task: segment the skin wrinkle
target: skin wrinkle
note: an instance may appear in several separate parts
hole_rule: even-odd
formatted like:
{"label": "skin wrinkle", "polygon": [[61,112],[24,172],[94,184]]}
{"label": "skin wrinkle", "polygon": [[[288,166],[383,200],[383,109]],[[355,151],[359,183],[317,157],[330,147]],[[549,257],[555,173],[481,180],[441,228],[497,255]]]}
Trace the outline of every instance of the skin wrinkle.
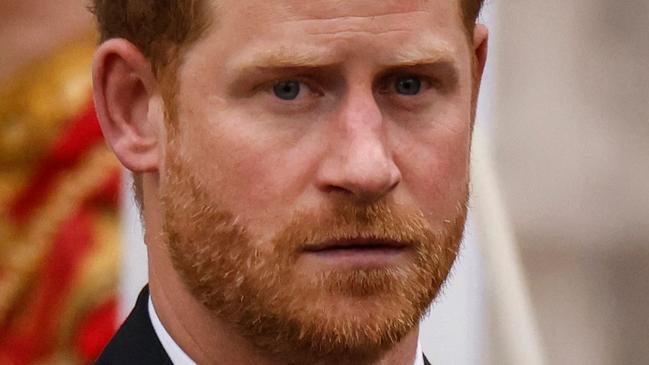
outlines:
{"label": "skin wrinkle", "polygon": [[[206,353],[200,340],[196,338],[196,335],[190,330],[189,325],[191,324],[180,321],[179,323],[182,329],[182,330],[196,348],[203,353]],[[162,298],[161,299],[168,303],[171,302],[168,291],[162,291],[161,294]],[[155,275],[155,271],[153,276],[152,274],[150,280],[158,281],[158,275]],[[163,236],[162,239],[164,239],[164,232],[160,232]],[[156,307],[156,303],[153,303],[154,307]],[[156,310],[157,312],[157,307]]]}
{"label": "skin wrinkle", "polygon": [[[370,15],[366,16],[348,16],[323,19],[316,18],[286,22],[290,27],[292,23],[297,23],[298,26],[304,27],[304,31],[310,34],[332,34],[350,32],[377,34],[387,33],[393,31],[408,31],[398,28],[405,28],[400,24],[396,27],[392,28],[389,26],[392,20],[399,18],[405,15],[420,15],[424,18],[430,14],[425,11],[416,11],[414,12],[407,12],[374,16]],[[318,29],[324,29],[319,32]]]}
{"label": "skin wrinkle", "polygon": [[324,36],[337,35],[343,38],[352,36],[357,35],[376,35],[393,34],[397,34],[408,33],[407,31],[399,30],[394,30],[372,31],[350,30],[338,30],[340,31],[328,32],[306,32],[309,34],[315,36]]}
{"label": "skin wrinkle", "polygon": [[[252,75],[290,70],[303,71],[310,74],[326,72],[334,75],[338,64],[337,57],[329,60],[325,57],[317,56],[318,51],[308,50],[302,50],[298,48],[288,49],[280,46],[277,51],[265,51],[259,54],[250,55],[246,54],[240,58],[230,63],[237,66],[232,73],[233,77],[240,81],[232,84],[243,83]],[[408,67],[418,68],[433,67],[446,79],[445,85],[456,86],[459,71],[455,65],[454,58],[445,51],[440,51],[438,47],[430,47],[411,48],[395,51],[395,55],[390,56],[390,60],[378,60],[379,67],[391,70]]]}
{"label": "skin wrinkle", "polygon": [[[286,28],[290,29],[294,23],[312,22],[316,23],[310,27],[305,25],[302,31],[308,34],[327,36],[328,35],[338,35],[342,37],[345,34],[352,35],[356,33],[375,35],[379,35],[389,33],[392,31],[397,31],[400,33],[412,33],[412,31],[395,29],[386,31],[386,23],[378,24],[374,26],[376,33],[371,32],[366,29],[353,32],[354,25],[347,24],[347,20],[360,19],[373,19],[372,15],[365,17],[344,17],[328,18],[324,21],[320,20],[285,21],[274,26],[277,28]],[[391,15],[384,16],[390,18],[406,14],[416,14],[429,15],[428,12],[422,11],[418,11],[416,12],[404,12]],[[321,32],[312,32],[309,28],[322,28],[328,30]],[[434,44],[439,42],[439,37],[432,36],[431,39]],[[285,47],[290,50],[295,44]],[[335,24],[341,24],[337,27],[343,28],[337,30]],[[254,57],[250,57],[249,60],[254,60]],[[416,37],[422,37],[418,33]],[[430,42],[423,42],[424,44],[428,44]],[[450,49],[448,46],[443,49]],[[282,16],[291,16],[285,14]],[[324,22],[324,25],[320,24]]]}
{"label": "skin wrinkle", "polygon": [[[316,20],[286,21],[287,25],[290,27],[292,23],[297,23],[304,27],[305,32],[312,35],[333,35],[338,34],[343,35],[347,33],[356,34],[370,34],[377,35],[386,34],[394,32],[409,32],[408,30],[398,29],[404,27],[391,28],[387,27],[384,21],[377,21],[377,17],[367,17],[347,17],[333,18],[325,20],[320,19]],[[382,20],[389,21],[394,15],[388,15]],[[367,23],[373,24],[369,28]],[[426,12],[417,12],[424,14]],[[335,24],[340,22],[340,25]]]}
{"label": "skin wrinkle", "polygon": [[328,21],[345,20],[369,20],[374,21],[379,19],[384,20],[403,15],[409,15],[407,14],[416,15],[414,14],[428,15],[428,12],[423,10],[419,10],[415,11],[404,11],[396,12],[382,13],[367,15],[351,15],[339,17],[321,17],[313,16],[306,18],[294,20],[294,22]]}

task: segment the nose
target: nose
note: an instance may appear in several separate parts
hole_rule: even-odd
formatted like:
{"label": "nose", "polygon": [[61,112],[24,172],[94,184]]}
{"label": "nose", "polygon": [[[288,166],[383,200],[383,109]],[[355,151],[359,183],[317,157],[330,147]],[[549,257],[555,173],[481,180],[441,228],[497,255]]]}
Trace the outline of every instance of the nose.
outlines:
{"label": "nose", "polygon": [[349,96],[341,109],[332,124],[332,132],[328,140],[328,150],[320,166],[318,174],[318,182],[320,189],[326,192],[344,193],[359,201],[368,202],[376,201],[385,196],[397,187],[401,180],[401,173],[393,157],[387,142],[386,128],[381,111],[372,94],[366,95]]}

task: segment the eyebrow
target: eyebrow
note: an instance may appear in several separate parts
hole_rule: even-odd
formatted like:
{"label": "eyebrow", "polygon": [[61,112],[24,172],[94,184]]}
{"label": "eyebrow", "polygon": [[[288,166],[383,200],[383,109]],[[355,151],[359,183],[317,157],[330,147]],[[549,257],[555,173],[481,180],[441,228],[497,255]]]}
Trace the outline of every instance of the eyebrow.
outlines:
{"label": "eyebrow", "polygon": [[280,47],[272,50],[267,50],[245,55],[233,61],[234,69],[240,71],[291,68],[316,68],[334,65],[342,61],[331,56],[324,56],[322,50],[310,47],[302,49],[284,47]]}
{"label": "eyebrow", "polygon": [[[302,48],[298,47],[281,47],[244,55],[233,61],[234,70],[241,72],[280,69],[321,68],[334,66],[343,62],[344,58],[332,52],[328,49],[307,46]],[[455,59],[452,52],[448,47],[432,46],[411,47],[398,49],[392,54],[378,60],[379,66],[386,68],[410,67],[420,65],[442,64],[455,65]]]}
{"label": "eyebrow", "polygon": [[415,47],[397,50],[394,55],[390,55],[390,60],[386,61],[392,66],[413,66],[425,64],[455,64],[455,59],[453,53],[448,47],[430,46],[423,46],[421,47]]}

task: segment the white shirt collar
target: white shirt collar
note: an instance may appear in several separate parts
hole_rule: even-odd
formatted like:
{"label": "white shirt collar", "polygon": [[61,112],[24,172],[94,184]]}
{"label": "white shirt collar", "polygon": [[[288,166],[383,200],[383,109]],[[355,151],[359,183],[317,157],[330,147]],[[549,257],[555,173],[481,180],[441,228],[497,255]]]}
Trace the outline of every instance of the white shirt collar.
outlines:
{"label": "white shirt collar", "polygon": [[[197,365],[180,347],[173,339],[162,324],[157,314],[151,298],[149,295],[148,308],[149,316],[153,327],[156,334],[165,351],[174,365]],[[421,349],[421,344],[418,340],[416,355],[414,365],[424,365],[422,347]]]}
{"label": "white shirt collar", "polygon": [[151,298],[149,295],[148,306],[148,312],[155,332],[169,358],[174,365],[197,365],[180,347],[173,339],[162,324],[157,314]]}

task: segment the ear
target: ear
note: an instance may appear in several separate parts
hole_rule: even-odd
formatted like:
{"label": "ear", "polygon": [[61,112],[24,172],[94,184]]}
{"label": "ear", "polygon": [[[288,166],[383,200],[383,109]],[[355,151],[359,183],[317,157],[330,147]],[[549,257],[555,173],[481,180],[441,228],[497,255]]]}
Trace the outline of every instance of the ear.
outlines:
{"label": "ear", "polygon": [[485,67],[487,58],[488,50],[488,42],[489,34],[488,30],[486,26],[482,24],[476,24],[474,31],[473,42],[473,50],[475,55],[476,63],[477,61],[476,68],[476,85],[479,88],[482,77]]}
{"label": "ear", "polygon": [[100,124],[107,142],[123,165],[135,173],[158,171],[160,158],[159,139],[163,125],[162,112],[151,111],[161,102],[158,91],[158,84],[152,70],[150,63],[134,45],[123,39],[112,39],[101,44],[95,54],[93,66],[93,88],[95,104]]}

